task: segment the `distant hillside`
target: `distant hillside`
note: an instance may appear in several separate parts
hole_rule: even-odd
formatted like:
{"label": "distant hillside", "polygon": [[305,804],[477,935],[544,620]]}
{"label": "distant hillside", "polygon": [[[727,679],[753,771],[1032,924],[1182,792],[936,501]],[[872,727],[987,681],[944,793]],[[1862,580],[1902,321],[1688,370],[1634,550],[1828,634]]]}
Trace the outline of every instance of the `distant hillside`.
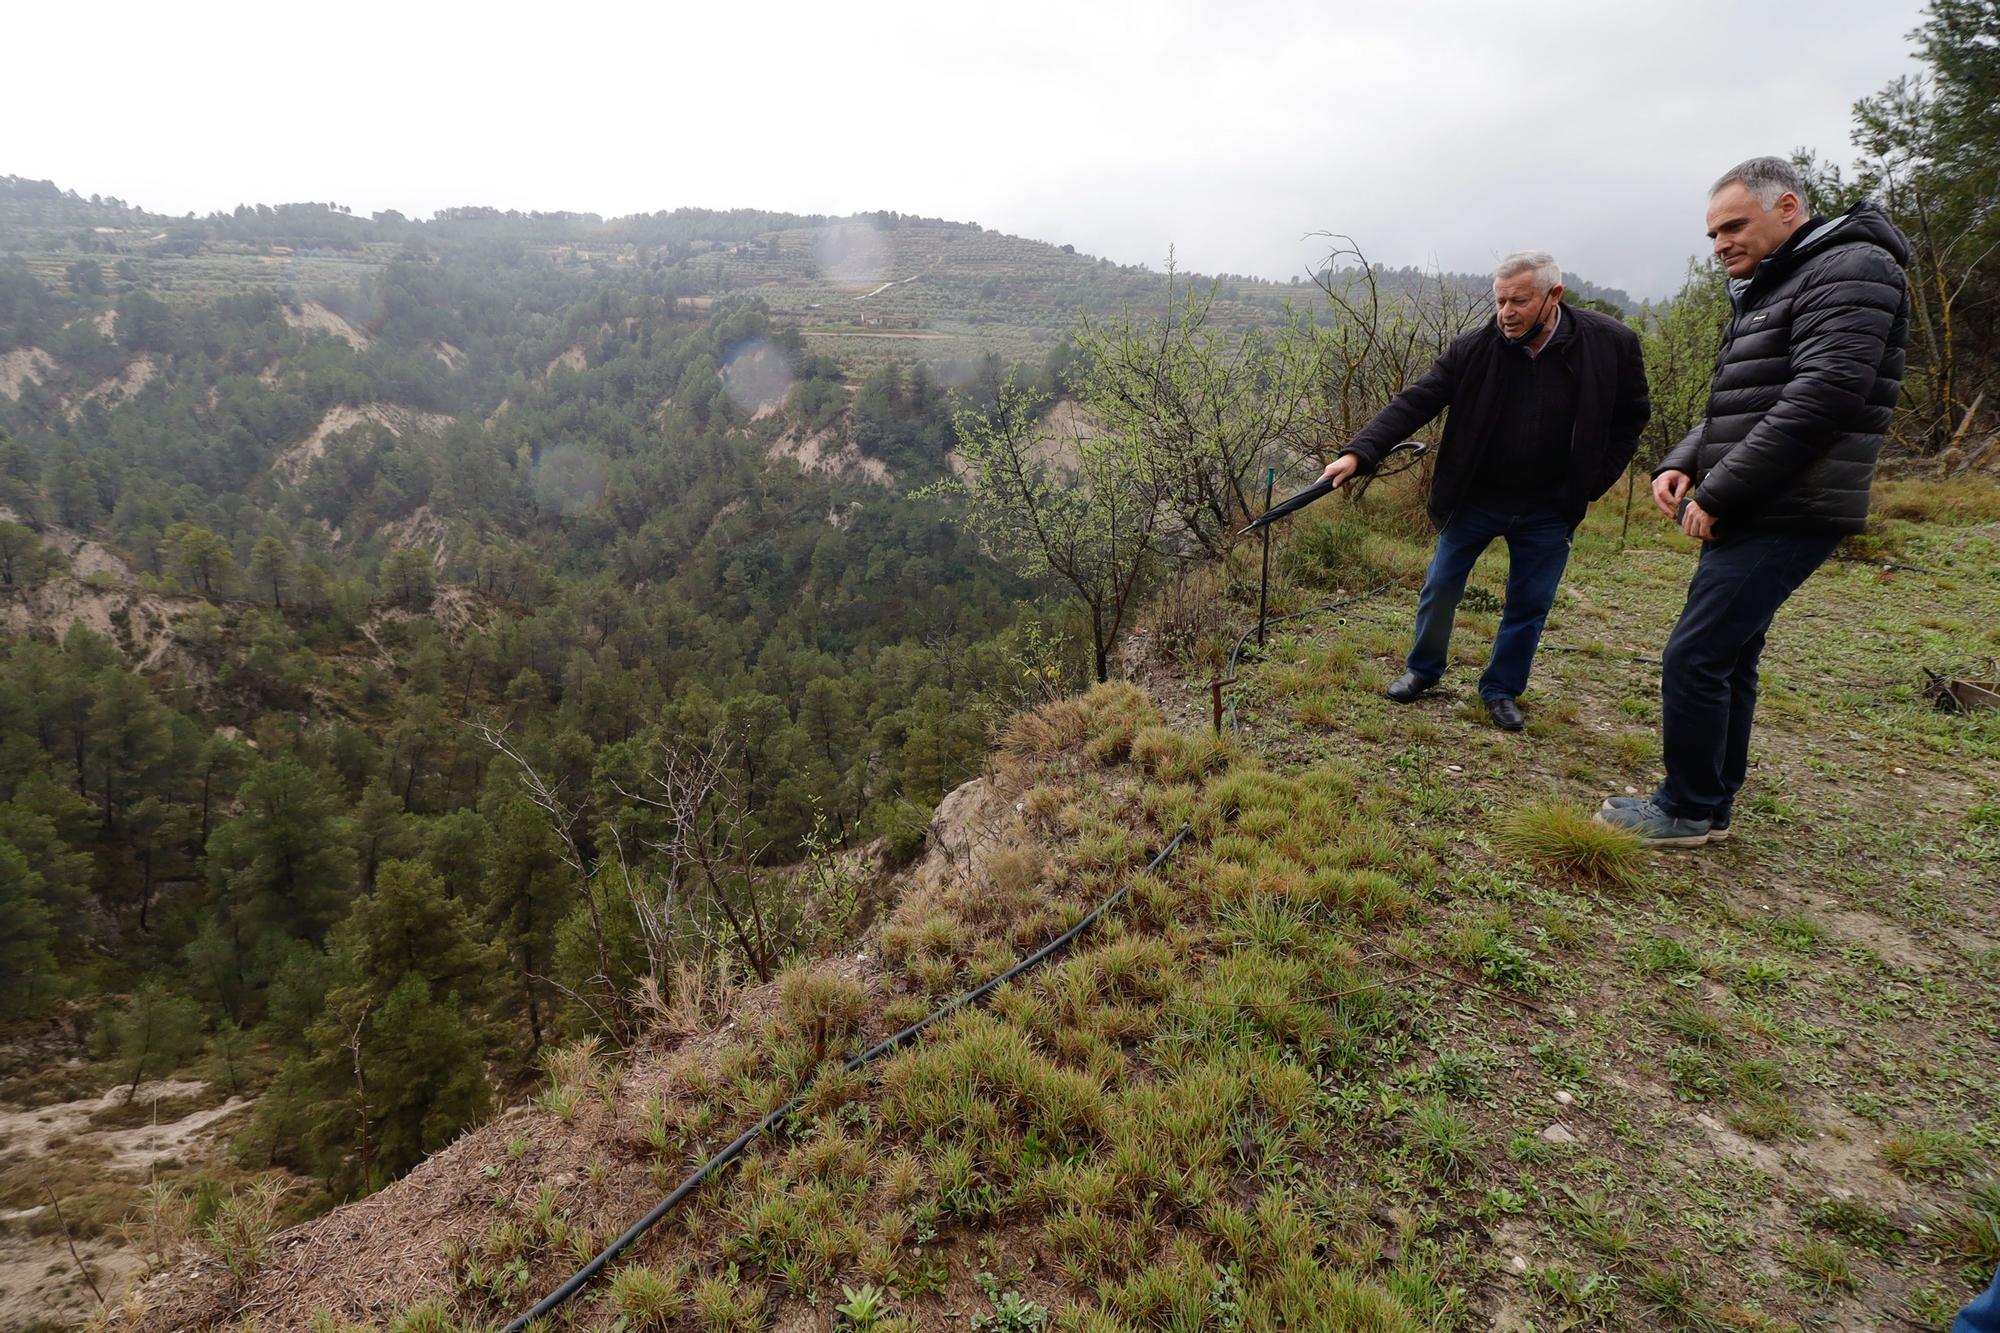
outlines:
{"label": "distant hillside", "polygon": [[[19,255],[40,281],[61,286],[80,261],[97,261],[112,291],[141,287],[173,303],[198,303],[254,287],[311,294],[358,285],[399,259],[545,263],[561,273],[655,275],[688,300],[743,293],[764,300],[780,326],[796,328],[819,350],[861,369],[893,359],[921,360],[942,368],[993,353],[1008,361],[1039,356],[1058,341],[1079,310],[1102,314],[1161,302],[1164,276],[1147,265],[1127,265],[964,223],[885,212],[842,217],[692,208],[606,220],[594,214],[455,208],[418,222],[390,210],[362,219],[334,204],[243,205],[228,213],[173,218],[101,196],[84,197],[48,182],[0,177],[0,254]],[[1191,277],[1218,286],[1217,320],[1253,324],[1278,316],[1288,301],[1311,310],[1320,300],[1303,275],[1286,284],[1235,275]],[[1571,277],[1573,294],[1636,310],[1629,294]],[[1382,282],[1392,292],[1436,280],[1415,269],[1379,269]],[[1477,295],[1488,288],[1484,275],[1450,274],[1445,279]]]}

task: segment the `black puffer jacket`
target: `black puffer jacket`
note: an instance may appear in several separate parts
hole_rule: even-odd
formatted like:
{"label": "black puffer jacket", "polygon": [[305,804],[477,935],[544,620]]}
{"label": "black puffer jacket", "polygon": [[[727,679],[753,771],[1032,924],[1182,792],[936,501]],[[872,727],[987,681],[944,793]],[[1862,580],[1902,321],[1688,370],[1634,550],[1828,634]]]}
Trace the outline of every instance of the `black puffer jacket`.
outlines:
{"label": "black puffer jacket", "polygon": [[1844,214],[1792,239],[1768,256],[1749,278],[1731,282],[1732,313],[1718,354],[1704,421],[1668,453],[1654,473],[1678,469],[1696,478],[1695,501],[1716,519],[1720,535],[1741,531],[1856,532],[1865,526],[1873,472],[1901,390],[1911,305],[1901,266],[1909,259],[1909,243],[1876,203],[1864,200]]}
{"label": "black puffer jacket", "polygon": [[[1434,523],[1441,529],[1462,503],[1480,499],[1471,493],[1482,455],[1499,427],[1504,399],[1500,357],[1523,354],[1508,347],[1491,319],[1453,341],[1428,371],[1376,414],[1341,452],[1356,454],[1364,471],[1374,471],[1391,448],[1450,407],[1437,449],[1427,508]],[[1589,505],[1624,472],[1651,411],[1639,339],[1630,328],[1611,316],[1564,305],[1560,317],[1575,324],[1570,337],[1546,354],[1559,354],[1576,378],[1577,409],[1563,489],[1548,500],[1573,523],[1580,521]]]}

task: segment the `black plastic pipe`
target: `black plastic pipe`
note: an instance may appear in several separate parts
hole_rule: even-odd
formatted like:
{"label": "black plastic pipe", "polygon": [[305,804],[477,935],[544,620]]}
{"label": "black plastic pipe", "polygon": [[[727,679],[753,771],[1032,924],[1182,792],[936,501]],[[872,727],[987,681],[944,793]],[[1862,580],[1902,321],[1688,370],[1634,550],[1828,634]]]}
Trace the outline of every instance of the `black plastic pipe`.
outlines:
{"label": "black plastic pipe", "polygon": [[[802,1106],[808,1093],[801,1092],[761,1119],[687,1177],[643,1217],[531,1309],[508,1324],[504,1333],[521,1333],[531,1323],[552,1313],[600,1274],[604,1268],[677,1207],[707,1179],[743,1153],[749,1145]],[[1130,893],[1130,879],[1070,929],[996,977],[848,1060],[841,1072],[855,1072],[905,1044],[938,1021],[986,997],[1004,983],[1037,966],[1066,947]],[[1140,873],[1151,873],[1173,853],[1192,830],[1185,824]]]}

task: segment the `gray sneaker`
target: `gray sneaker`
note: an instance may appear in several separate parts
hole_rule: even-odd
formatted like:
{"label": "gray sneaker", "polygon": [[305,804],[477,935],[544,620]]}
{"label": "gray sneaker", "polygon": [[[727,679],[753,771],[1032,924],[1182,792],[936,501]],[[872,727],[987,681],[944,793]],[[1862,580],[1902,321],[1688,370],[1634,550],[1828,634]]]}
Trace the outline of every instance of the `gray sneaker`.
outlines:
{"label": "gray sneaker", "polygon": [[1601,808],[1593,817],[1593,822],[1606,827],[1623,829],[1636,835],[1648,845],[1668,847],[1696,847],[1708,843],[1710,836],[1710,821],[1682,819],[1668,814],[1650,800],[1636,800],[1633,805]]}
{"label": "gray sneaker", "polygon": [[[1711,819],[1707,840],[1712,843],[1729,840],[1731,818],[1729,813]],[[1647,798],[1628,796],[1614,796],[1606,799],[1601,808],[1605,810],[1624,809],[1631,809],[1647,803]]]}

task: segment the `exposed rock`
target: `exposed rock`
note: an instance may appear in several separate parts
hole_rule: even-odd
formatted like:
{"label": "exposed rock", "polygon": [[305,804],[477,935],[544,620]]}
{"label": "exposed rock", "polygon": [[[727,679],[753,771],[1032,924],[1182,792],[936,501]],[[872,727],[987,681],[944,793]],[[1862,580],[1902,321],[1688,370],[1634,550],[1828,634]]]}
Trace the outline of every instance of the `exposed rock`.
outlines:
{"label": "exposed rock", "polygon": [[379,531],[391,547],[425,549],[431,556],[434,569],[442,573],[447,561],[450,537],[448,524],[427,505],[423,504],[403,518],[384,524]]}
{"label": "exposed rock", "polygon": [[783,435],[770,446],[767,456],[771,462],[786,460],[794,462],[806,473],[843,477],[856,477],[884,487],[892,485],[893,475],[888,467],[879,460],[866,456],[853,441],[841,442],[833,431],[823,431],[805,435],[795,430]]}
{"label": "exposed rock", "polygon": [[73,422],[85,405],[92,401],[103,399],[115,404],[136,394],[158,375],[159,366],[151,354],[143,354],[126,366],[119,375],[105,379],[65,406],[65,416]]}
{"label": "exposed rock", "polygon": [[284,308],[283,317],[287,325],[304,330],[325,333],[341,338],[356,350],[364,350],[372,343],[368,335],[331,310],[315,302],[305,300],[296,311],[289,307]]}
{"label": "exposed rock", "polygon": [[357,406],[340,406],[330,409],[305,439],[287,448],[274,459],[271,470],[282,483],[295,485],[325,452],[328,442],[334,437],[364,425],[378,425],[399,437],[409,433],[440,433],[455,422],[450,416],[379,402]]}
{"label": "exposed rock", "polygon": [[40,348],[29,347],[16,349],[0,355],[0,396],[17,400],[27,385],[42,383],[47,373],[55,369],[56,364],[51,356]]}

